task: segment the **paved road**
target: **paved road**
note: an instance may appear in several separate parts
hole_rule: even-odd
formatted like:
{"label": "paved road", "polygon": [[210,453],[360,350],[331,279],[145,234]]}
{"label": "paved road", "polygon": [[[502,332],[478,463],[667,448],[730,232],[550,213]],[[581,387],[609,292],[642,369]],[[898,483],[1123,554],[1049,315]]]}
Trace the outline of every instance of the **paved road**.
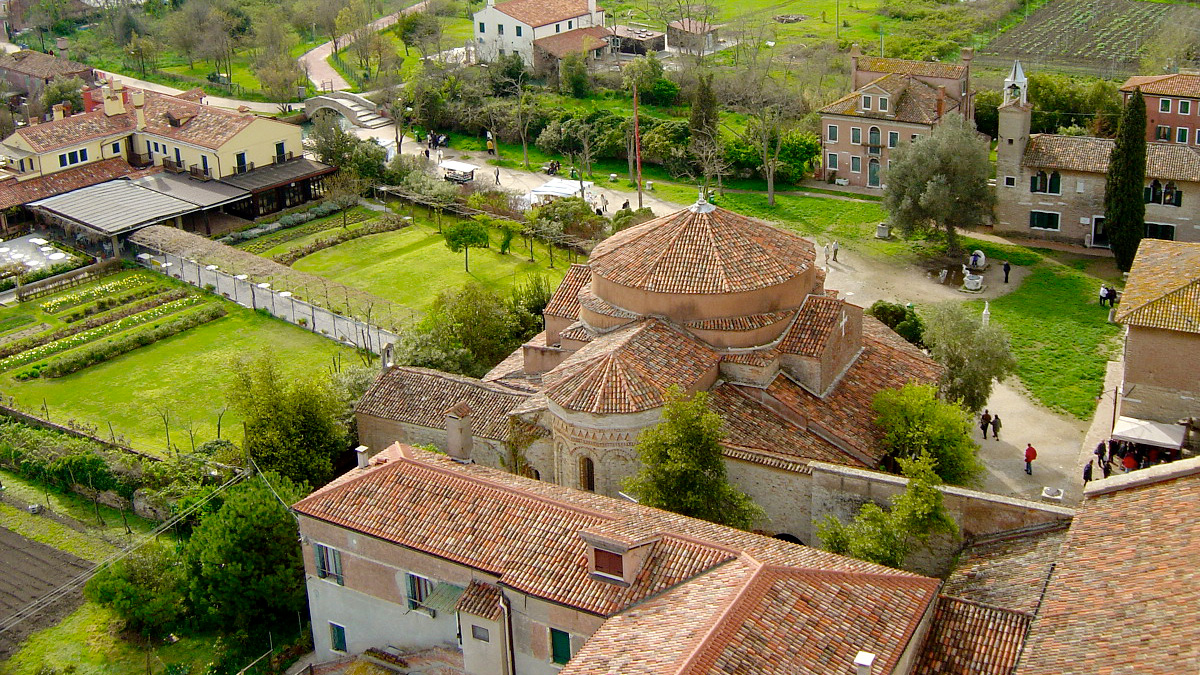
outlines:
{"label": "paved road", "polygon": [[[305,53],[297,59],[301,67],[318,91],[346,90],[352,87],[326,60],[333,54],[333,42],[329,41]],[[377,32],[395,23],[404,14],[422,11],[427,6],[427,0],[423,1],[392,14],[373,21],[369,26],[372,32]],[[344,35],[339,38],[339,47],[343,47],[354,41],[351,35]]]}

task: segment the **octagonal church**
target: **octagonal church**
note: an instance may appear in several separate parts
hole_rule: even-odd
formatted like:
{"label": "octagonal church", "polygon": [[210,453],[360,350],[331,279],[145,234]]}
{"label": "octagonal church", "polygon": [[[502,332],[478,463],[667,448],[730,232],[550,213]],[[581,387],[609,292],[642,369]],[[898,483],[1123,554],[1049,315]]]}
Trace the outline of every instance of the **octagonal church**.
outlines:
{"label": "octagonal church", "polygon": [[688,208],[621,231],[595,247],[587,264],[573,264],[544,311],[545,330],[480,379],[389,364],[355,409],[361,441],[373,454],[393,443],[435,444],[453,456],[577,488],[616,496],[624,479],[639,470],[635,444],[640,431],[659,422],[669,385],[710,393],[711,408],[725,419],[725,456],[730,480],[765,509],[771,521],[764,528],[809,540],[809,462],[822,461],[863,468],[877,468],[884,457],[870,404],[876,392],[911,382],[932,383],[940,370],[927,356],[826,286],[813,243],[798,235],[700,201]]}

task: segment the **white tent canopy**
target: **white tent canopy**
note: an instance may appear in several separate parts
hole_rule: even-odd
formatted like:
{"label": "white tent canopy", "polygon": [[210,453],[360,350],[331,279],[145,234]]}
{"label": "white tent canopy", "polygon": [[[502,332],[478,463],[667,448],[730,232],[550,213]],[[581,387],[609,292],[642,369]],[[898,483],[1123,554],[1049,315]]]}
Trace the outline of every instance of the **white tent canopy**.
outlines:
{"label": "white tent canopy", "polygon": [[1161,423],[1122,416],[1118,418],[1112,433],[1112,438],[1142,444],[1174,449],[1180,449],[1184,442],[1186,430],[1182,425]]}
{"label": "white tent canopy", "polygon": [[472,172],[480,168],[479,166],[455,160],[444,160],[437,166],[445,170],[467,173]]}
{"label": "white tent canopy", "polygon": [[[593,186],[593,182],[587,181],[581,181],[573,179],[554,178],[541,186],[531,191],[531,201],[535,204],[548,197],[554,198],[573,197],[586,197],[587,191]],[[581,195],[581,188],[584,193]]]}

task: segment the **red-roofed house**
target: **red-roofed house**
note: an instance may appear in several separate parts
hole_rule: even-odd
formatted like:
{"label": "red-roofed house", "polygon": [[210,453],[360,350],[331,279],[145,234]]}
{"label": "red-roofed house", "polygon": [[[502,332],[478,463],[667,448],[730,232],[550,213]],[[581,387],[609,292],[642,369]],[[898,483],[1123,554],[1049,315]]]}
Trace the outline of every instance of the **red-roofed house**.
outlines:
{"label": "red-roofed house", "polygon": [[948,114],[955,113],[971,118],[970,71],[973,49],[963,49],[962,65],[864,56],[857,44],[850,50],[853,92],[820,110],[822,125],[823,164],[820,177],[859,187],[881,188],[885,185],[891,150],[928,133]]}
{"label": "red-roofed house", "polygon": [[[356,411],[360,440],[375,450],[397,441],[413,444],[435,443],[457,455],[560,484],[613,496],[640,467],[635,447],[639,432],[659,422],[670,385],[688,392],[710,391],[712,408],[726,419],[725,457],[730,480],[766,509],[771,529],[812,541],[808,499],[812,460],[877,469],[884,457],[870,404],[876,392],[911,382],[932,383],[940,372],[934,361],[825,287],[812,243],[790,232],[701,202],[691,207],[624,230],[595,246],[586,265],[573,265],[544,311],[546,329],[480,381],[413,368],[390,367],[364,396]],[[472,440],[463,439],[464,418],[446,414],[458,401],[466,401]]]}
{"label": "red-roofed house", "polygon": [[406,446],[396,445],[294,505],[303,544],[315,648],[319,662],[377,647],[402,652],[437,646],[462,650],[463,670],[471,675],[552,675],[736,673],[843,675],[855,672],[855,660],[872,660],[875,675],[911,673],[931,621],[940,581],[586,492],[557,486]]}
{"label": "red-roofed house", "polygon": [[552,56],[557,59],[575,50],[593,55],[595,51],[605,49],[607,42],[602,46],[596,41],[606,34],[604,10],[597,7],[596,0],[508,0],[497,3],[493,0],[488,0],[487,6],[474,14],[476,50],[480,60],[488,61],[507,54],[518,53],[527,65],[534,66],[539,63],[535,53],[535,41],[541,42],[542,61]]}
{"label": "red-roofed house", "polygon": [[[1114,141],[1105,138],[1030,133],[1032,106],[1027,100],[1028,81],[1018,61],[1005,81],[1004,100],[999,109],[999,136],[997,150],[997,201],[995,227],[998,231],[1095,247],[1108,247],[1103,204],[1107,168]],[[1145,198],[1146,237],[1185,241],[1200,241],[1200,145],[1165,143],[1147,143]]]}
{"label": "red-roofed house", "polygon": [[1196,121],[1200,112],[1200,74],[1190,73],[1175,73],[1155,76],[1135,76],[1128,79],[1120,89],[1126,101],[1135,89],[1141,89],[1146,107],[1147,130],[1146,135],[1147,141],[1185,145],[1200,146],[1200,124]]}

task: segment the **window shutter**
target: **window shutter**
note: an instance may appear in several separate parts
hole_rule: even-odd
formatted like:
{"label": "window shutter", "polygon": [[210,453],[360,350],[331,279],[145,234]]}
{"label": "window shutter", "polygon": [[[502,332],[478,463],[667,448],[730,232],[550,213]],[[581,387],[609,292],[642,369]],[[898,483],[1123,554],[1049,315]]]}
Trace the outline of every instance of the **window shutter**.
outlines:
{"label": "window shutter", "polygon": [[1030,177],[1030,192],[1037,192],[1038,182],[1038,178],[1035,174]]}
{"label": "window shutter", "polygon": [[1182,205],[1182,192],[1177,189],[1174,194],[1174,206],[1179,207]]}
{"label": "window shutter", "polygon": [[317,572],[319,578],[325,578],[328,570],[324,547],[320,545],[316,545],[314,548]]}
{"label": "window shutter", "polygon": [[1144,188],[1144,203],[1151,203],[1151,188],[1148,186]]}
{"label": "window shutter", "polygon": [[1061,177],[1058,172],[1054,172],[1050,175],[1048,192],[1054,194],[1060,194]]}

